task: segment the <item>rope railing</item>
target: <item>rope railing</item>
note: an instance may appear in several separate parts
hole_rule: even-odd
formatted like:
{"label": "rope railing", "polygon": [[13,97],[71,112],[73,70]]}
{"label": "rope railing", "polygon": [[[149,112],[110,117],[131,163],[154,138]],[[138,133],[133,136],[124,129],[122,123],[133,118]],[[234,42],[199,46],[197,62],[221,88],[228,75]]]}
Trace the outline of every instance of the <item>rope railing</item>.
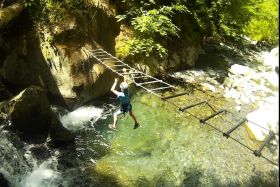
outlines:
{"label": "rope railing", "polygon": [[[103,49],[91,50],[82,47],[82,49],[88,57],[92,57],[112,71],[120,76],[124,77],[126,75],[138,75],[131,78],[133,83],[137,86],[142,88],[148,92],[158,97],[164,101],[172,105],[182,112],[185,112],[197,119],[200,123],[205,124],[209,126],[227,138],[229,138],[251,151],[255,156],[262,157],[270,163],[274,165],[279,167],[279,164],[261,154],[261,152],[264,147],[269,140],[272,139],[272,135],[264,142],[258,150],[255,150],[233,137],[229,135],[245,122],[238,122],[237,125],[228,120],[224,119],[220,114],[225,113],[223,114],[229,113],[234,115],[234,113],[229,111],[225,109],[221,109],[218,111],[213,107],[220,108],[221,107],[212,103],[208,100],[203,99],[195,95],[191,96],[196,98],[199,102],[183,107],[179,106],[175,102],[171,102],[170,99],[186,95],[186,92],[164,97],[154,91],[161,91],[167,89],[171,89],[175,90],[176,88],[172,85],[168,83],[140,71],[126,64],[109,53]],[[188,111],[187,109],[197,106],[202,104],[206,104],[209,108],[215,112],[215,113],[202,119],[198,116]],[[216,127],[207,121],[215,116],[219,116],[223,123],[227,123],[234,127],[225,132]],[[152,88],[148,88],[144,85],[154,84],[155,83],[160,83],[166,85],[160,87]],[[122,72],[113,68],[118,66],[127,67],[129,71],[127,72]],[[152,81],[144,82],[140,83],[135,81],[135,79],[140,79],[143,78],[149,78],[154,80]],[[109,62],[116,62],[121,64],[117,65],[109,66],[104,60],[108,60],[112,59],[114,60]],[[265,128],[260,125],[246,119],[246,121],[250,122],[253,124],[270,132],[270,130]],[[277,134],[273,134],[275,136]],[[111,58],[104,58],[109,57]]]}

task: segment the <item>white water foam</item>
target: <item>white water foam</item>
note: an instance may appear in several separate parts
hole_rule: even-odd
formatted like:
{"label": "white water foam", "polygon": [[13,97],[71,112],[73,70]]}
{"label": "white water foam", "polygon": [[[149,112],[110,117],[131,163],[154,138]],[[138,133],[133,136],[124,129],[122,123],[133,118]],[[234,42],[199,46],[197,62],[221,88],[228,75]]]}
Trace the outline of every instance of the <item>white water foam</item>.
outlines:
{"label": "white water foam", "polygon": [[56,171],[57,162],[56,158],[51,158],[44,162],[36,169],[35,169],[22,180],[20,186],[25,187],[48,187],[57,186],[60,182],[62,178],[60,173]]}
{"label": "white water foam", "polygon": [[85,107],[81,107],[61,117],[60,116],[60,120],[64,126],[68,129],[73,131],[77,131],[82,129],[86,127],[84,126],[90,122],[92,124],[96,122],[102,115],[103,111],[103,109],[91,106],[87,106]]}

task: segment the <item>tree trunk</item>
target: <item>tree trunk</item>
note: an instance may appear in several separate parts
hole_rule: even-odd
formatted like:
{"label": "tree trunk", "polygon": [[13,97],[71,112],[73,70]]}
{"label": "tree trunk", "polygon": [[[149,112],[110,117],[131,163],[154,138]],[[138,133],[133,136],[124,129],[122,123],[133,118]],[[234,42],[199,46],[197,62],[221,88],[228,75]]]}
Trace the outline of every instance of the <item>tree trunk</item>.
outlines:
{"label": "tree trunk", "polygon": [[0,11],[0,28],[2,28],[4,26],[17,16],[21,13],[24,7],[24,3],[23,2],[20,2],[16,3],[12,5],[5,8],[1,8]]}

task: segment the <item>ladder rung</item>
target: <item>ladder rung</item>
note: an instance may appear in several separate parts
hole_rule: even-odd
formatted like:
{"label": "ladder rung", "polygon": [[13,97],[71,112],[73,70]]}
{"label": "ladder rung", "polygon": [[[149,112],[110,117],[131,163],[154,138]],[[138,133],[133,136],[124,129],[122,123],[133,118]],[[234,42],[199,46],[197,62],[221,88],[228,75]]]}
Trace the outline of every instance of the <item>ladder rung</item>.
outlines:
{"label": "ladder rung", "polygon": [[248,120],[246,119],[247,118],[243,119],[236,124],[237,125],[233,127],[226,132],[222,134],[224,135],[222,136],[226,136],[224,137],[228,138],[230,137],[230,133],[231,133],[239,127]]}
{"label": "ladder rung", "polygon": [[122,64],[120,65],[114,65],[108,66],[109,68],[114,67],[123,67],[128,65],[124,65]]}
{"label": "ladder rung", "polygon": [[205,118],[200,120],[200,123],[204,123],[208,120],[223,112],[226,112],[224,111],[226,110],[222,109],[217,112]]}
{"label": "ladder rung", "polygon": [[146,75],[144,76],[132,77],[134,79],[143,78],[152,77],[150,76]]}
{"label": "ladder rung", "polygon": [[140,83],[136,83],[140,85],[150,84],[158,82],[163,82],[159,80],[155,80],[157,81],[152,81]]}
{"label": "ladder rung", "polygon": [[111,70],[121,74],[123,73],[123,70],[121,69],[112,69],[111,67]]}
{"label": "ladder rung", "polygon": [[103,56],[96,56],[94,57],[100,60],[102,60],[104,58],[108,58],[106,57],[110,58],[106,55],[101,55]]}
{"label": "ladder rung", "polygon": [[172,88],[169,86],[167,87],[163,87],[152,89],[149,90],[153,91],[165,89]]}
{"label": "ladder rung", "polygon": [[103,60],[108,60],[113,58],[100,58],[98,59],[102,61]]}
{"label": "ladder rung", "polygon": [[92,53],[93,55],[98,56],[105,56],[103,55],[109,56],[109,55],[103,52],[98,52],[96,53]]}
{"label": "ladder rung", "polygon": [[96,56],[99,55],[108,55],[108,54],[102,51],[97,51],[99,52],[94,52],[91,54]]}
{"label": "ladder rung", "polygon": [[123,75],[138,74],[141,74],[143,72],[130,72],[126,73],[123,73]]}
{"label": "ladder rung", "polygon": [[160,98],[163,100],[165,100],[170,99],[176,97],[188,94],[188,92],[183,92],[185,93],[181,93],[169,96],[165,97]]}
{"label": "ladder rung", "polygon": [[105,51],[103,49],[100,48],[89,50],[93,52],[94,51]]}
{"label": "ladder rung", "polygon": [[261,152],[264,147],[274,136],[275,135],[274,132],[271,131],[267,137],[266,138],[262,145],[261,145],[259,149],[254,151],[254,155],[260,157],[261,156]]}
{"label": "ladder rung", "polygon": [[184,107],[180,108],[178,109],[183,112],[184,111],[187,109],[191,108],[196,106],[207,102],[208,101],[204,101],[197,103],[188,105]]}
{"label": "ladder rung", "polygon": [[[114,60],[110,60],[110,62],[122,62],[120,61]],[[126,66],[127,66],[127,65],[126,64]]]}

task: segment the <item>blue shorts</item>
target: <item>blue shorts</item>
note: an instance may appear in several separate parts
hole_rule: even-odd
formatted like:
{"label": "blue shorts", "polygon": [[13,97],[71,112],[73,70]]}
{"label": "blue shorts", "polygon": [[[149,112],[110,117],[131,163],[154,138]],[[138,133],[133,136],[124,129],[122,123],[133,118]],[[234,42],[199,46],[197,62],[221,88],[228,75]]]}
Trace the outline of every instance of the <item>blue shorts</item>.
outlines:
{"label": "blue shorts", "polygon": [[117,113],[117,115],[124,113],[122,114],[124,114],[131,111],[132,109],[132,105],[130,104],[126,105],[121,105],[119,110],[115,112]]}

